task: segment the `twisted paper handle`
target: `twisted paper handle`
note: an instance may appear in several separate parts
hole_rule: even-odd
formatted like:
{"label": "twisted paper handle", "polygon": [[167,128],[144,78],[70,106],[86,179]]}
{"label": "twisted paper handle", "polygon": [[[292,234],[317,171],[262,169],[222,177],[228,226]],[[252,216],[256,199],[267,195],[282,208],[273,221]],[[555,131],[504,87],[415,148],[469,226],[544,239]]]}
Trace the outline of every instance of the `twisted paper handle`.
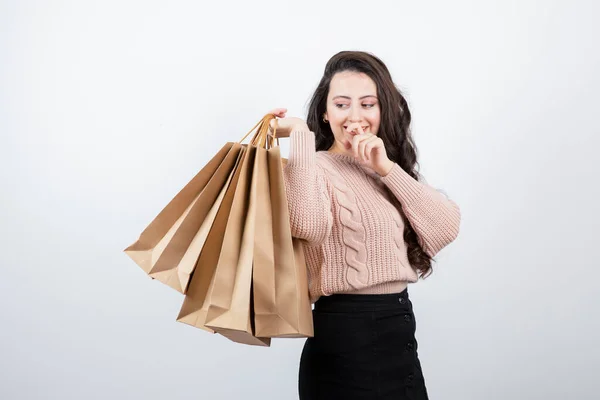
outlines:
{"label": "twisted paper handle", "polygon": [[[258,128],[256,132],[252,137],[249,143],[254,146],[258,146],[266,149],[274,147],[274,141],[276,141],[279,147],[279,139],[276,135],[277,131],[277,120],[274,114],[266,114],[239,142],[239,143],[243,142],[248,136]],[[271,120],[275,120],[273,134],[269,136],[269,129]]]}

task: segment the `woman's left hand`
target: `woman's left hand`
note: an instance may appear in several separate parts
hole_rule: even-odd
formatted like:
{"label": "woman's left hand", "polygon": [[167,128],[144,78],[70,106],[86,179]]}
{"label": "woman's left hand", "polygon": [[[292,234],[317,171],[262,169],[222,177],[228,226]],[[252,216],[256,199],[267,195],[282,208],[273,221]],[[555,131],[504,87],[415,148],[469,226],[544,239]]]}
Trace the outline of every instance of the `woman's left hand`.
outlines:
{"label": "woman's left hand", "polygon": [[391,170],[394,164],[394,162],[389,159],[382,139],[371,133],[365,133],[359,123],[355,123],[348,126],[348,129],[356,133],[352,139],[351,146],[352,153],[355,158],[361,162],[361,164],[375,171],[381,176],[386,176]]}

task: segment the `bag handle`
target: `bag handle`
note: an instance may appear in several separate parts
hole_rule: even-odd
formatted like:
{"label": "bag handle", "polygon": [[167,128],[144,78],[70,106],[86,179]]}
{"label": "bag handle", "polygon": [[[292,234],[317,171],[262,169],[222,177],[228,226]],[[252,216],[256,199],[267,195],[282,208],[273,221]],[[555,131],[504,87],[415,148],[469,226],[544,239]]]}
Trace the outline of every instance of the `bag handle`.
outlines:
{"label": "bag handle", "polygon": [[[279,147],[279,139],[276,135],[278,125],[277,120],[274,115],[270,114],[263,119],[263,122],[259,129],[256,139],[252,144],[268,149],[274,147],[274,141],[276,141]],[[273,135],[269,135],[270,125],[271,121],[274,121]]]}
{"label": "bag handle", "polygon": [[[266,114],[238,143],[242,142],[258,127],[257,132],[253,136],[250,142],[251,145],[258,146],[262,147],[267,149],[273,147],[273,142],[276,140],[278,147],[279,145],[279,139],[276,135],[277,129],[277,120],[274,114]],[[271,120],[275,120],[273,134],[269,136],[269,129]]]}

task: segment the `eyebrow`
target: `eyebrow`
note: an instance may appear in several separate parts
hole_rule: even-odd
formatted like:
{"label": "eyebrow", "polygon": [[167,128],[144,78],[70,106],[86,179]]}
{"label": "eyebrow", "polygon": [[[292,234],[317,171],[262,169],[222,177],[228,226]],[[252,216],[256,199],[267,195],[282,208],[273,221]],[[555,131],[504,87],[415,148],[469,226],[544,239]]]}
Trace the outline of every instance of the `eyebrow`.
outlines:
{"label": "eyebrow", "polygon": [[[349,96],[339,95],[340,96],[336,96],[331,100],[334,100],[338,98],[351,99]],[[368,97],[371,97],[378,98],[374,95],[368,95],[358,98],[361,100]]]}

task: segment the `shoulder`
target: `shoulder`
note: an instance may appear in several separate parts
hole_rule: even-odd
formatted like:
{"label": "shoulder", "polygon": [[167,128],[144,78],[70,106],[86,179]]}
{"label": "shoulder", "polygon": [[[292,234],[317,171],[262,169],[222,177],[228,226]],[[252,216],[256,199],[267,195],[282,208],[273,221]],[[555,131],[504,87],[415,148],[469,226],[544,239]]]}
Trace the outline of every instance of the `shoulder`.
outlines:
{"label": "shoulder", "polygon": [[335,153],[327,151],[317,151],[316,156],[317,164],[324,168],[334,168],[338,170],[344,170],[353,167],[356,163],[351,156]]}
{"label": "shoulder", "polygon": [[331,157],[328,153],[327,151],[317,151],[316,154],[316,159],[317,163],[319,166],[328,165],[331,163]]}
{"label": "shoulder", "polygon": [[362,166],[360,162],[350,155],[344,154],[334,153],[326,151],[318,151],[316,157],[317,165],[325,171],[326,173],[338,176],[346,176],[348,177],[357,175],[362,175],[365,173],[372,176],[375,172],[363,166]]}
{"label": "shoulder", "polygon": [[331,179],[339,178],[345,175],[347,171],[351,166],[346,159],[337,155],[337,154],[326,151],[317,151],[316,156],[316,160],[317,168],[327,177]]}

